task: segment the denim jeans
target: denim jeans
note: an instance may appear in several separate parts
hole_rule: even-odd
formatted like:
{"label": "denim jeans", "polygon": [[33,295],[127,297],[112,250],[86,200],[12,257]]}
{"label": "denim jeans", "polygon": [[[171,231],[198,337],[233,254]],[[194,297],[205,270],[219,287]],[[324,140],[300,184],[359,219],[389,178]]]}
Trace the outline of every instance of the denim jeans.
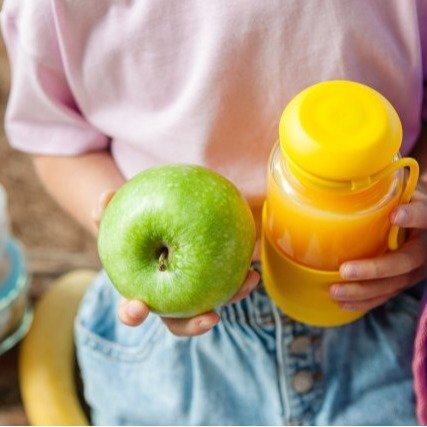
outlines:
{"label": "denim jeans", "polygon": [[220,310],[221,322],[206,334],[196,337],[177,337],[171,334],[156,315],[150,315],[140,327],[131,328],[124,325],[117,319],[117,307],[120,297],[102,271],[84,297],[76,322],[76,343],[86,399],[92,410],[92,422],[103,425],[284,425],[416,425],[411,369],[412,349],[419,303],[414,295],[403,293],[351,324],[332,328],[316,328],[296,322],[282,313],[267,296],[261,283],[252,294],[240,302],[225,306]]}

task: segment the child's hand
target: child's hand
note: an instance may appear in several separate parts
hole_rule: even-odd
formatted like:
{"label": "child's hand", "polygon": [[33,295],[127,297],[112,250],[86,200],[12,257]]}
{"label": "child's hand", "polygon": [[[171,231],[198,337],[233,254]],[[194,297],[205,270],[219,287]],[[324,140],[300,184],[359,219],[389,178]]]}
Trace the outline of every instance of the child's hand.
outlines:
{"label": "child's hand", "polygon": [[399,226],[412,229],[408,240],[397,250],[374,259],[347,262],[341,265],[340,270],[341,277],[349,282],[332,285],[330,289],[331,297],[339,302],[343,309],[367,311],[382,304],[406,289],[411,287],[427,277],[427,191],[418,191],[415,195],[412,203],[399,206],[391,213],[391,223]]}
{"label": "child's hand", "polygon": [[[200,335],[208,331],[221,320],[219,316],[216,312],[213,311],[190,318],[183,319],[173,318],[161,318],[170,331],[177,336],[193,336]],[[137,326],[143,322],[149,313],[148,307],[142,302],[135,300],[124,300],[121,303],[119,309],[119,317],[122,322],[129,326]],[[245,281],[237,293],[232,297],[228,303],[236,302],[246,297],[257,285],[259,281],[259,274],[254,271],[249,271]]]}
{"label": "child's hand", "polygon": [[[212,311],[188,319],[166,318],[161,318],[171,332],[175,335],[180,336],[194,336],[203,334],[209,330],[221,320],[219,316],[216,312]],[[138,326],[145,320],[149,313],[149,309],[143,302],[136,300],[129,300],[123,299],[120,304],[118,312],[119,317],[122,322],[129,326]],[[251,291],[255,289],[260,279],[259,273],[255,271],[249,271],[245,281],[237,292],[227,303],[233,303],[242,299],[249,295]],[[97,206],[93,211],[92,218],[98,227],[104,211],[115,192],[112,190],[107,190],[100,197]]]}

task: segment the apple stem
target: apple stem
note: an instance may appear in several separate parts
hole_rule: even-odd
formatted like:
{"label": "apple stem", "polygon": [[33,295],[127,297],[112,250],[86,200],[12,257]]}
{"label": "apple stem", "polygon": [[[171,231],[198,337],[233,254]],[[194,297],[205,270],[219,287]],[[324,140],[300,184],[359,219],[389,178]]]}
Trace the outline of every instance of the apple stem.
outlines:
{"label": "apple stem", "polygon": [[159,258],[159,271],[165,271],[167,267],[166,261],[168,256],[168,248],[166,247],[164,247],[161,252]]}

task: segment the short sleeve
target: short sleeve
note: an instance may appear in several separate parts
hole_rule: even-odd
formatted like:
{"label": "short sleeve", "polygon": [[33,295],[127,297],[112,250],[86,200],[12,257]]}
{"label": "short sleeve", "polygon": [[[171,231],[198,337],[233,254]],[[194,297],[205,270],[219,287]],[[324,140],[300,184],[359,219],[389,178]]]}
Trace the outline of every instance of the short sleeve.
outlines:
{"label": "short sleeve", "polygon": [[[5,118],[5,129],[10,145],[14,148],[34,154],[53,155],[76,155],[91,151],[105,150],[109,143],[109,138],[98,130],[87,121],[79,109],[68,84],[62,65],[58,48],[56,51],[54,41],[48,39],[45,44],[49,49],[52,57],[50,61],[44,61],[37,56],[37,52],[32,51],[21,41],[25,39],[25,30],[31,22],[25,22],[25,28],[21,28],[22,14],[17,4],[27,4],[22,0],[14,0],[14,10],[17,14],[12,14],[4,6],[1,15],[1,22],[3,35],[8,53],[11,70],[11,88]],[[52,34],[52,28],[44,34]],[[12,4],[6,0],[5,5]],[[42,52],[45,57],[47,52]],[[37,42],[40,44],[40,37]]]}

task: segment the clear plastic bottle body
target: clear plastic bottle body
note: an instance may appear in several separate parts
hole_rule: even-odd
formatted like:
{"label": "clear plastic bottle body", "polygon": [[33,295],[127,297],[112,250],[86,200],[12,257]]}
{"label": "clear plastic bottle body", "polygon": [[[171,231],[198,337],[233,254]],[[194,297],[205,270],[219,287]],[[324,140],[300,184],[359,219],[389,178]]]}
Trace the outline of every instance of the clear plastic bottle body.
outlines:
{"label": "clear plastic bottle body", "polygon": [[348,192],[337,191],[329,188],[306,186],[291,172],[278,144],[273,150],[270,160],[266,207],[267,219],[265,231],[278,250],[296,262],[311,268],[328,271],[337,270],[343,261],[379,256],[388,249],[388,238],[391,226],[389,216],[392,210],[399,202],[404,182],[404,173],[401,168],[364,189]]}

